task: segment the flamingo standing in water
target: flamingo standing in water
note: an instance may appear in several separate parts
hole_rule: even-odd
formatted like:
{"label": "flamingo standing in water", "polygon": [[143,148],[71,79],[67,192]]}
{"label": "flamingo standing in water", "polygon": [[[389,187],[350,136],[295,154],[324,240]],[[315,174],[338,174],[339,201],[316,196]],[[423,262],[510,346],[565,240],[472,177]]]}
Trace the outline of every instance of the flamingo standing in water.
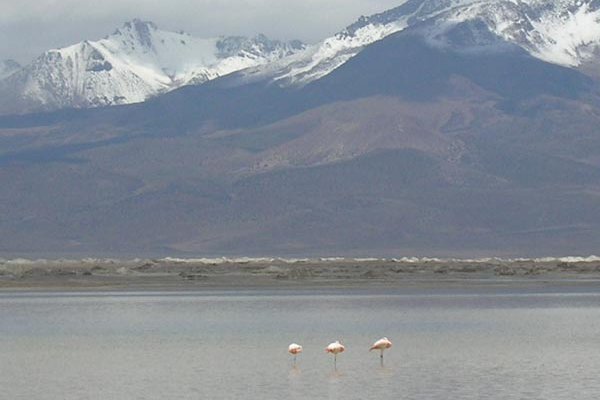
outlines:
{"label": "flamingo standing in water", "polygon": [[392,342],[386,337],[384,337],[373,344],[369,351],[378,350],[380,351],[380,355],[381,365],[383,366],[384,355],[384,351],[391,348],[392,346]]}
{"label": "flamingo standing in water", "polygon": [[337,368],[337,354],[341,353],[345,351],[345,347],[338,341],[337,341],[328,345],[325,350],[326,352],[334,355],[334,366],[336,370]]}
{"label": "flamingo standing in water", "polygon": [[294,366],[296,363],[296,358],[298,354],[302,353],[303,349],[304,348],[300,345],[295,343],[291,343],[288,348],[288,352],[294,356]]}

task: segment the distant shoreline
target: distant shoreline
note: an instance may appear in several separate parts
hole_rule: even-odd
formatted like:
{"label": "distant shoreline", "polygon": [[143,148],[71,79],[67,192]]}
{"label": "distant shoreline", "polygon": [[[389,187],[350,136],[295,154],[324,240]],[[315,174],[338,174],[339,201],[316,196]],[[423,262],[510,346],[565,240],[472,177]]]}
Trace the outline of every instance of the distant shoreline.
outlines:
{"label": "distant shoreline", "polygon": [[0,261],[0,291],[41,290],[170,290],[263,288],[268,289],[387,288],[435,287],[553,285],[583,285],[600,287],[600,259],[594,257],[586,259],[563,259],[507,260],[496,259],[472,260],[408,259],[400,260],[366,259],[345,259],[337,258],[308,260],[258,259],[230,259],[200,260],[162,259],[121,261],[88,259],[84,260],[31,261],[25,260]]}

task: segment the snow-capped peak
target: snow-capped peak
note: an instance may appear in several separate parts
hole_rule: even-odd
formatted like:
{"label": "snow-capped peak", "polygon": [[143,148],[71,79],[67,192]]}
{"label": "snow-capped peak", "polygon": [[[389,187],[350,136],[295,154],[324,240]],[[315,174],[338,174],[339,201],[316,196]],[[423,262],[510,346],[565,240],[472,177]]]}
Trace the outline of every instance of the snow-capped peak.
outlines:
{"label": "snow-capped peak", "polygon": [[265,68],[245,73],[249,78],[267,74],[281,86],[301,86],[328,74],[352,58],[368,45],[399,31],[410,29],[424,36],[429,42],[438,46],[453,46],[459,48],[478,46],[517,45],[541,60],[565,66],[576,67],[597,54],[600,43],[600,1],[596,0],[406,0],[396,8],[367,17],[362,17],[334,36],[308,48],[303,52]]}
{"label": "snow-capped peak", "polygon": [[189,84],[199,84],[242,69],[268,63],[290,55],[305,48],[301,42],[282,42],[269,39],[262,34],[253,38],[237,37],[197,38],[183,32],[172,32],[161,30],[152,22],[135,19],[126,23],[112,34],[98,41],[86,41],[67,47],[48,51],[22,70],[9,78],[10,82],[1,82],[0,89],[10,88],[35,107],[45,109],[68,107],[89,107],[140,102],[158,94]]}

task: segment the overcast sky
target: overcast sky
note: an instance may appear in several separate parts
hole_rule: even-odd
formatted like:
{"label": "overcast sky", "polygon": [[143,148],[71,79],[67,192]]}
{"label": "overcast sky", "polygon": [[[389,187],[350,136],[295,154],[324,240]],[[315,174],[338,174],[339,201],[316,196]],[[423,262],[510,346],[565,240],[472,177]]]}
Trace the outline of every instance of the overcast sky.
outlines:
{"label": "overcast sky", "polygon": [[137,17],[155,22],[160,28],[168,30],[182,30],[201,37],[224,35],[253,35],[261,32],[273,38],[290,39],[296,38],[309,42],[315,42],[340,30],[361,15],[368,15],[388,9],[404,2],[403,0],[161,0],[0,0],[0,59],[14,59],[25,64],[47,49],[65,46],[87,39],[98,39],[111,33],[124,22]]}

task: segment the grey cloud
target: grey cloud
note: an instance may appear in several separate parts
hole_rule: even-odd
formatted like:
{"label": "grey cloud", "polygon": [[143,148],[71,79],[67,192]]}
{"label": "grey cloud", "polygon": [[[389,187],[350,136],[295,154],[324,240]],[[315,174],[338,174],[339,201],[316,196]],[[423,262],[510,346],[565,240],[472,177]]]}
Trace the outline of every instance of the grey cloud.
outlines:
{"label": "grey cloud", "polygon": [[13,58],[21,62],[27,62],[45,50],[68,45],[86,39],[98,39],[110,33],[124,22],[136,17],[153,21],[163,29],[182,30],[201,37],[221,35],[253,35],[262,32],[274,38],[287,39],[299,39],[309,42],[314,42],[338,31],[361,15],[367,15],[397,6],[405,0],[183,0],[161,1],[139,0],[0,0],[0,59]]}

